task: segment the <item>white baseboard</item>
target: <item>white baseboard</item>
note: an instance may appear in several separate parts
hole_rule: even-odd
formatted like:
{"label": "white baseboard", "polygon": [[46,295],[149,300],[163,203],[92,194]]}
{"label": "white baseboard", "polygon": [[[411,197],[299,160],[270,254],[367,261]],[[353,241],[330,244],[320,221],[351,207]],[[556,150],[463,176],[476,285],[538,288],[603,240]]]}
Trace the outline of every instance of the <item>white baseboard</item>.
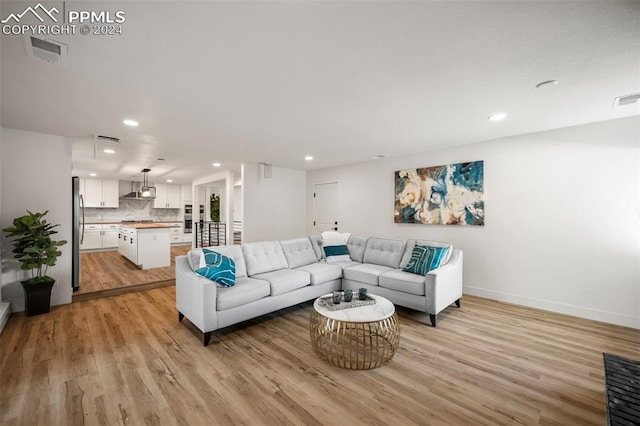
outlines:
{"label": "white baseboard", "polygon": [[463,286],[464,293],[481,297],[525,306],[534,308],[588,319],[608,323],[639,329],[640,329],[640,318],[636,318],[616,313],[588,308],[552,301],[532,298],[469,286]]}
{"label": "white baseboard", "polygon": [[10,304],[10,302],[6,302],[2,301],[4,302],[0,302],[0,332],[1,334],[9,318],[11,313]]}

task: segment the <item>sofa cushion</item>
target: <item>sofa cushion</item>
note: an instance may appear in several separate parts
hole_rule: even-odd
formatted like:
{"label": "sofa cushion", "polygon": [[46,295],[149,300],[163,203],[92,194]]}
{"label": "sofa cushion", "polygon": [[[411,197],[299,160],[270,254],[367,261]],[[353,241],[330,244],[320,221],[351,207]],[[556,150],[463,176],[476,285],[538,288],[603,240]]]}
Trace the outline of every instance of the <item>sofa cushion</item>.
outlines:
{"label": "sofa cushion", "polygon": [[351,261],[340,261],[331,263],[331,265],[333,265],[338,266],[344,270],[345,269],[354,266],[363,265],[361,264],[363,263],[350,260]]}
{"label": "sofa cushion", "polygon": [[424,245],[434,247],[447,247],[448,249],[444,259],[441,266],[447,263],[451,257],[453,251],[453,247],[450,243],[427,240],[407,240],[405,251],[403,255],[402,260],[399,266],[400,269],[404,269],[409,261],[412,255],[413,249],[416,244]]}
{"label": "sofa cushion", "polygon": [[401,240],[396,240],[376,238],[369,238],[367,242],[365,252],[364,251],[363,263],[387,266],[393,269],[397,269],[399,267],[404,251],[405,242]]}
{"label": "sofa cushion", "polygon": [[236,266],[233,259],[215,251],[204,248],[201,257],[205,262],[205,266],[198,268],[195,272],[211,280],[224,287],[230,287],[234,285],[236,280]]}
{"label": "sofa cushion", "polygon": [[202,249],[200,248],[196,248],[191,250],[187,253],[187,258],[189,265],[194,272],[199,268],[201,267],[200,264],[200,258],[202,253]]}
{"label": "sofa cushion", "polygon": [[311,278],[311,285],[320,284],[334,280],[342,278],[342,268],[334,264],[318,263],[315,263],[307,265],[294,269],[297,270],[304,271],[309,273]]}
{"label": "sofa cushion", "polygon": [[424,276],[430,271],[439,267],[442,263],[446,255],[448,248],[446,247],[438,247],[424,246],[419,244],[415,244],[411,257],[408,263],[403,269],[403,271]]}
{"label": "sofa cushion", "polygon": [[278,241],[267,241],[261,242],[246,243],[241,245],[245,259],[247,268],[247,272],[250,277],[259,274],[288,268],[287,260],[283,252],[282,247]]}
{"label": "sofa cushion", "polygon": [[[231,258],[234,260],[236,268],[236,278],[247,276],[246,263],[245,265],[244,256],[241,247],[238,245],[232,245],[230,246],[223,246],[207,247],[207,249],[212,250]],[[199,268],[205,266],[204,259],[201,260],[202,248],[196,248],[189,251],[187,259],[190,266],[194,272]]]}
{"label": "sofa cushion", "polygon": [[322,237],[319,235],[313,235],[308,237],[311,243],[317,259],[319,261],[323,259],[322,244]]}
{"label": "sofa cushion", "polygon": [[294,270],[284,269],[282,270],[274,271],[256,275],[252,277],[270,282],[270,295],[274,296],[285,293],[309,285],[311,281],[310,273],[302,270]]}
{"label": "sofa cushion", "polygon": [[221,311],[243,305],[260,299],[269,296],[270,292],[270,284],[266,281],[246,277],[236,278],[236,283],[233,287],[217,289],[216,311]]}
{"label": "sofa cushion", "polygon": [[280,243],[288,263],[288,267],[292,269],[317,262],[317,259],[309,238],[299,238],[279,242]]}
{"label": "sofa cushion", "polygon": [[348,240],[347,244],[351,259],[358,262],[362,262],[367,241],[368,241],[368,237],[363,237],[359,236],[351,235]]}
{"label": "sofa cushion", "polygon": [[403,270],[396,269],[384,273],[379,276],[379,286],[385,288],[402,292],[409,293],[421,296],[425,296],[425,276],[402,271]]}
{"label": "sofa cushion", "polygon": [[365,263],[355,266],[349,267],[343,270],[343,276],[347,279],[373,285],[378,285],[378,277],[384,273],[393,270],[393,268],[381,265],[369,264]]}

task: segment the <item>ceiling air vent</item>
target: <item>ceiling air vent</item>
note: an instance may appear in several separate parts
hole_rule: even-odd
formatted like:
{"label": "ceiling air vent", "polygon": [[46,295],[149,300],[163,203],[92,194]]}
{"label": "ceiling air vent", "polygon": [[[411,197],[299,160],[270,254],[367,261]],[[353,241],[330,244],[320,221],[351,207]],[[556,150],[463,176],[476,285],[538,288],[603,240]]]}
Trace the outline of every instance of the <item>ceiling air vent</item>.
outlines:
{"label": "ceiling air vent", "polygon": [[614,100],[613,107],[619,107],[633,104],[637,103],[640,99],[640,93],[637,93],[633,94],[616,97]]}
{"label": "ceiling air vent", "polygon": [[61,64],[67,64],[67,45],[53,40],[46,40],[31,36],[32,35],[25,35],[25,42],[26,52],[28,56],[41,59],[50,63]]}
{"label": "ceiling air vent", "polygon": [[96,142],[97,141],[104,142],[121,143],[123,139],[119,138],[110,136],[100,135],[95,135]]}

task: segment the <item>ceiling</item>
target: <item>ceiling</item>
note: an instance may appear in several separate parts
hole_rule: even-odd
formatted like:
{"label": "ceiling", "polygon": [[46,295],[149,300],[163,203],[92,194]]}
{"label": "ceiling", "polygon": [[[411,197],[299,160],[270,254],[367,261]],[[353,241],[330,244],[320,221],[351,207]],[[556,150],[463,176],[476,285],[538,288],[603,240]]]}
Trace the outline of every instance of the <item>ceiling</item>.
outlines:
{"label": "ceiling", "polygon": [[[524,1],[472,2],[205,2],[89,2],[45,2],[62,10],[125,11],[122,35],[54,35],[44,37],[68,44],[68,64],[58,66],[26,55],[21,35],[1,35],[1,126],[73,138],[74,173],[129,180],[145,167],[151,168],[150,181],[170,178],[182,183],[245,163],[267,162],[279,167],[313,169],[370,160],[376,154],[396,156],[496,138],[640,114],[638,104],[612,109],[613,97],[640,92],[640,2],[603,1],[555,2]],[[102,151],[109,143],[101,143],[93,160],[93,135],[97,133],[124,138],[111,156]],[[0,2],[1,18],[23,11],[31,2]],[[560,81],[556,86],[536,90],[536,83],[552,79]],[[499,122],[488,121],[488,115],[504,111],[508,118]],[[121,124],[124,118],[136,119],[141,125],[132,129]],[[213,169],[212,162],[221,162],[222,168]]]}

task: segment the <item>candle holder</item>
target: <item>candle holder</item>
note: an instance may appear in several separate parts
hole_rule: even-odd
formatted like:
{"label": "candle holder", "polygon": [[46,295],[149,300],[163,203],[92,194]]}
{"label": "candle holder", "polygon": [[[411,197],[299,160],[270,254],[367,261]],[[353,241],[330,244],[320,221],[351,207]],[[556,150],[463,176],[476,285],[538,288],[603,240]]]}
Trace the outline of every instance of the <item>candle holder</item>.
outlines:
{"label": "candle holder", "polygon": [[367,298],[367,289],[365,288],[359,288],[358,292],[358,296],[359,300],[366,300]]}
{"label": "candle holder", "polygon": [[333,303],[335,304],[339,304],[341,300],[341,292],[339,291],[333,291]]}
{"label": "candle holder", "polygon": [[344,298],[345,302],[351,302],[353,297],[353,291],[349,289],[348,289],[344,291]]}

